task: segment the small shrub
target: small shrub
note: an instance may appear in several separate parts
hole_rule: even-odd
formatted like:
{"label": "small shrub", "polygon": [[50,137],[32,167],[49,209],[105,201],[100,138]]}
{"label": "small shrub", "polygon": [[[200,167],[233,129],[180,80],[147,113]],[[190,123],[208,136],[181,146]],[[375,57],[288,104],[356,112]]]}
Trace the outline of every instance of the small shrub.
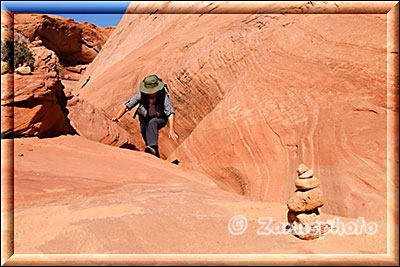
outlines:
{"label": "small shrub", "polygon": [[13,57],[13,41],[7,38],[5,38],[4,41],[2,39],[1,46],[1,61],[7,62],[9,64],[10,68],[13,68],[14,64],[12,63],[14,62]]}
{"label": "small shrub", "polygon": [[5,38],[1,43],[1,60],[9,63],[10,68],[14,69],[21,65],[21,66],[26,65],[32,68],[34,64],[34,59],[31,52],[27,46],[23,43],[20,43],[16,41],[13,41],[7,38]]}
{"label": "small shrub", "polygon": [[32,53],[29,49],[25,44],[14,41],[14,68],[16,68],[20,65],[26,65],[32,68],[33,68],[34,63],[34,59],[32,55]]}
{"label": "small shrub", "polygon": [[56,67],[55,67],[58,74],[61,78],[63,77],[64,73],[64,66],[61,64],[63,63],[57,62]]}

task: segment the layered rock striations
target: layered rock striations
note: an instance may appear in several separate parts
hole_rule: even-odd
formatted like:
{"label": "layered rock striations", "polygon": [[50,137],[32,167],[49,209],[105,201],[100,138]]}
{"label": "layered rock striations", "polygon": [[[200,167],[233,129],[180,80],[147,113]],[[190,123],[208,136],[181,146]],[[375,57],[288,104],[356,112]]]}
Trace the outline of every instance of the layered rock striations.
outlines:
{"label": "layered rock striations", "polygon": [[[169,86],[171,100],[176,112],[176,130],[180,137],[177,142],[167,139],[167,129],[160,130],[160,151],[163,158],[178,159],[182,166],[201,171],[213,178],[221,188],[258,200],[284,203],[291,192],[293,171],[300,162],[307,162],[313,166],[315,175],[321,179],[327,204],[323,208],[327,213],[384,220],[386,216],[386,110],[386,16],[369,14],[329,15],[207,14],[206,10],[201,14],[125,14],[120,23],[91,65],[89,65],[71,94],[76,101],[96,110],[108,126],[109,120],[137,90],[144,76],[157,73]],[[86,128],[93,141],[116,140],[125,131],[134,147],[144,148],[137,121],[132,121],[133,109],[115,129],[96,136],[105,126],[101,123]],[[84,125],[88,118],[75,116],[76,124]]]}
{"label": "layered rock striations", "polygon": [[[161,156],[170,160],[178,159],[183,166],[202,171],[213,178],[220,187],[258,200],[285,203],[292,187],[292,171],[301,162],[309,162],[314,168],[315,175],[321,179],[327,203],[324,207],[325,211],[335,214],[356,217],[360,215],[380,220],[385,218],[386,196],[386,23],[384,15],[326,15],[208,14],[125,14],[110,39],[82,77],[73,93],[113,116],[138,89],[139,84],[145,75],[158,74],[169,86],[171,100],[176,112],[176,129],[181,138],[176,142],[169,140],[166,129],[161,130],[160,147]],[[122,119],[121,126],[133,136],[138,147],[143,148],[138,122],[132,120],[133,111]]]}

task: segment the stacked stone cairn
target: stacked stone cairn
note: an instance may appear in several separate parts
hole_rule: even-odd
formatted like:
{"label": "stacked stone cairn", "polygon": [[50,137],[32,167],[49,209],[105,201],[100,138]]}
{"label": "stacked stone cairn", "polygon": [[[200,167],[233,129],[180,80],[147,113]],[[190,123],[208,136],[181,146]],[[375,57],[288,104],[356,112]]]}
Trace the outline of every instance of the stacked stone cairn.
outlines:
{"label": "stacked stone cairn", "polygon": [[322,207],[324,203],[322,191],[318,188],[320,184],[319,178],[313,177],[313,171],[303,164],[300,164],[297,170],[298,176],[295,182],[295,185],[297,189],[293,195],[288,199],[287,204],[289,211],[287,215],[291,233],[301,239],[308,240],[316,239],[322,237],[327,231],[329,226],[321,222],[318,208]]}

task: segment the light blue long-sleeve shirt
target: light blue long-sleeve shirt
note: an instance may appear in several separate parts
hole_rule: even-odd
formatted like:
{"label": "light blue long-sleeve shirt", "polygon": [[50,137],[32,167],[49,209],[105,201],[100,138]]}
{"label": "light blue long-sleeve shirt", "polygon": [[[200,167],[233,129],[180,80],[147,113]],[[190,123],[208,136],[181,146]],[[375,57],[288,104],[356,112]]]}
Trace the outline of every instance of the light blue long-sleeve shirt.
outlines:
{"label": "light blue long-sleeve shirt", "polygon": [[[125,106],[130,110],[139,104],[138,108],[137,113],[144,117],[146,117],[148,113],[148,112],[145,108],[141,102],[141,94],[142,94],[139,90],[132,98],[125,103]],[[164,111],[163,109],[164,114],[168,117],[172,114],[175,114],[174,110],[170,102],[168,94],[165,95],[164,104]]]}

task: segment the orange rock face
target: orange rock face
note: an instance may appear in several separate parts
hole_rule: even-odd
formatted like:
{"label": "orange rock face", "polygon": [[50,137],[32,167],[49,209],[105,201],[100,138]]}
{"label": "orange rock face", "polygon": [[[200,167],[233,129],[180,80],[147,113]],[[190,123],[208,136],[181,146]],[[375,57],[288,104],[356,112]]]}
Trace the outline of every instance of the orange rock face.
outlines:
{"label": "orange rock face", "polygon": [[[79,80],[84,67],[69,67],[64,70],[69,77],[63,89],[55,68],[58,61],[57,54],[42,46],[35,46],[35,71],[30,75],[2,75],[2,130],[13,117],[16,124],[9,127],[20,136],[52,136],[76,131],[79,135],[50,138],[21,138],[1,140],[8,164],[2,164],[2,187],[12,188],[1,200],[5,202],[4,217],[14,219],[2,228],[2,233],[12,237],[7,242],[15,254],[205,254],[276,254],[279,260],[288,260],[286,254],[384,254],[392,250],[386,215],[386,200],[399,197],[387,192],[386,179],[397,186],[396,176],[388,177],[386,152],[392,147],[395,162],[399,146],[387,140],[388,114],[398,113],[398,101],[392,106],[387,105],[386,40],[386,15],[366,14],[327,15],[197,14],[172,14],[132,15],[127,13],[107,43]],[[136,91],[144,76],[157,73],[169,85],[171,101],[176,111],[176,130],[180,137],[176,143],[166,138],[167,128],[161,131],[160,150],[165,161],[141,152],[120,149],[103,144],[132,148],[143,145],[136,121],[131,120],[134,109],[117,124],[109,120]],[[337,220],[352,224],[361,217],[378,227],[373,235],[362,229],[360,234],[329,234],[310,243],[299,240],[288,233],[288,221],[297,225]],[[317,194],[317,202],[311,203],[307,193],[298,191],[299,198],[289,201],[296,211],[307,210],[322,206],[321,191],[325,194],[322,208],[304,212],[287,212],[286,201],[295,189],[297,174],[307,175],[308,166],[322,183],[309,194]],[[305,3],[288,3],[304,11],[314,4],[322,10],[339,4],[312,1]],[[212,3],[199,10],[224,10],[225,3]],[[314,227],[312,233],[297,235],[305,239],[315,239],[318,232]],[[178,4],[153,2],[150,6],[164,8]],[[245,225],[243,234],[234,235],[231,230]],[[128,10],[141,10],[141,4],[132,3]],[[200,8],[204,3],[193,2],[191,7]],[[394,215],[395,229],[398,224],[398,213]],[[175,159],[181,163],[177,166],[168,162]],[[49,16],[41,21],[47,22],[54,18]],[[246,218],[245,223],[233,219]],[[339,228],[334,224],[326,230]],[[305,164],[295,172],[300,162]]]}
{"label": "orange rock face", "polygon": [[[386,23],[384,15],[316,15],[208,14],[125,14],[113,36],[79,81],[74,93],[112,116],[138,89],[139,84],[146,75],[157,74],[170,86],[171,101],[176,111],[176,130],[180,137],[177,142],[169,141],[166,128],[160,132],[160,153],[170,160],[178,159],[183,166],[201,171],[212,177],[221,188],[259,200],[285,203],[294,188],[295,170],[300,162],[304,162],[321,181],[326,203],[323,211],[346,216],[362,216],[379,220],[386,218],[386,76]],[[120,125],[138,140],[138,147],[143,147],[137,123],[126,114]]]}
{"label": "orange rock face", "polygon": [[[44,139],[32,138],[21,138],[14,141],[13,209],[3,210],[6,216],[10,211],[14,219],[12,226],[15,253],[20,254],[83,254],[196,254],[201,253],[236,254],[270,254],[325,254],[340,253],[369,254],[386,252],[386,222],[378,222],[378,230],[376,234],[344,235],[330,234],[317,242],[305,242],[290,235],[285,228],[287,224],[285,214],[286,206],[281,204],[252,201],[241,196],[218,188],[209,177],[197,172],[191,171],[156,158],[142,152],[124,150],[91,141],[76,135]],[[242,235],[232,235],[233,230],[239,230],[235,222],[238,214],[246,219],[247,225]],[[347,223],[355,220],[341,217],[339,221]],[[2,147],[9,145],[12,140],[2,140]],[[260,223],[258,218],[269,217],[265,223]],[[325,220],[333,216],[326,214],[321,214]],[[6,178],[2,176],[2,183],[7,182]]]}
{"label": "orange rock face", "polygon": [[[6,93],[2,97],[2,127],[1,132],[3,137],[9,137],[14,136],[18,137],[27,136],[33,136],[46,137],[57,136],[61,134],[74,133],[69,125],[64,112],[66,100],[63,93],[61,83],[53,73],[40,73],[36,72],[31,75],[27,75],[7,74],[2,76],[2,92]],[[6,89],[12,82],[14,85],[14,92],[11,92]]]}
{"label": "orange rock face", "polygon": [[[59,17],[35,14],[15,14],[2,10],[2,38],[9,38],[26,43],[35,60],[31,74],[22,76],[18,74],[2,75],[2,127],[1,132],[3,137],[9,137],[14,136],[18,137],[35,136],[46,137],[77,132],[70,126],[69,117],[75,119],[75,124],[81,128],[76,131],[93,140],[93,133],[106,144],[113,144],[125,147],[133,148],[126,134],[112,134],[116,124],[104,129],[103,126],[111,124],[102,119],[101,111],[86,113],[87,106],[79,105],[80,111],[76,112],[77,102],[82,103],[77,99],[71,106],[71,111],[66,111],[67,99],[72,98],[70,81],[78,81],[85,69],[86,65],[80,65],[60,67],[60,59],[64,63],[87,63],[92,61],[105,42],[112,31],[114,27],[104,28],[95,26],[89,23],[77,23],[72,20]],[[93,116],[97,118],[96,122],[102,126],[103,131],[88,129],[88,124]],[[68,80],[65,85],[60,78]],[[77,119],[75,114],[81,114]]]}
{"label": "orange rock face", "polygon": [[52,15],[32,14],[14,14],[14,28],[32,41],[38,38],[43,41],[44,45],[55,52],[64,64],[86,64],[92,62],[105,43],[115,27],[109,27],[105,28],[96,26],[90,23],[84,22],[76,22],[72,19]]}
{"label": "orange rock face", "polygon": [[12,136],[38,136],[43,137],[56,136],[74,132],[70,126],[65,114],[66,98],[63,91],[63,87],[56,71],[55,67],[58,62],[58,58],[54,52],[42,46],[30,48],[35,61],[34,66],[34,71],[28,75],[10,74],[2,75],[2,96],[1,100],[2,110],[2,127],[1,132],[3,137]]}
{"label": "orange rock face", "polygon": [[100,142],[105,144],[132,149],[136,149],[135,144],[134,146],[135,141],[129,133],[117,124],[113,122],[100,110],[96,108],[86,101],[76,97],[67,102],[67,107],[68,112],[67,116],[70,122],[72,127],[76,130],[79,135],[91,140]]}

